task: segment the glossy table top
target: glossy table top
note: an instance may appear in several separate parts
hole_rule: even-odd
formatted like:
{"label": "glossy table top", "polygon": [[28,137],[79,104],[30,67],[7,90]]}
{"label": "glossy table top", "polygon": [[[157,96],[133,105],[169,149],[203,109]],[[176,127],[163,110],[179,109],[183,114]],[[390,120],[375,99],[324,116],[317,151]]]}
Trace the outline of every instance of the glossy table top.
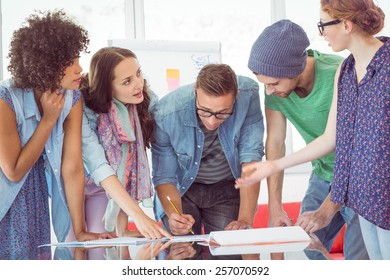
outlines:
{"label": "glossy table top", "polygon": [[291,244],[284,244],[256,246],[236,246],[232,247],[218,248],[202,245],[195,242],[155,242],[139,245],[100,247],[58,247],[54,248],[53,259],[72,259],[79,260],[83,259],[96,260],[243,260],[276,259],[307,259],[304,251],[312,250],[316,250],[322,253],[325,259],[330,258],[325,249],[316,237],[312,237],[311,242]]}

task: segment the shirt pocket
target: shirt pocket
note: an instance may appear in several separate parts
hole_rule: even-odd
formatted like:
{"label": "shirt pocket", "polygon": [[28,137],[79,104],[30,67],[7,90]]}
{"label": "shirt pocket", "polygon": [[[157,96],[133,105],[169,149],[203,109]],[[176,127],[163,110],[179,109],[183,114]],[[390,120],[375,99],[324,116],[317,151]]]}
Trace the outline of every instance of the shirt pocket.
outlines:
{"label": "shirt pocket", "polygon": [[191,161],[192,157],[186,154],[179,154],[178,152],[177,157],[178,161],[181,168],[185,170],[188,170],[190,166]]}

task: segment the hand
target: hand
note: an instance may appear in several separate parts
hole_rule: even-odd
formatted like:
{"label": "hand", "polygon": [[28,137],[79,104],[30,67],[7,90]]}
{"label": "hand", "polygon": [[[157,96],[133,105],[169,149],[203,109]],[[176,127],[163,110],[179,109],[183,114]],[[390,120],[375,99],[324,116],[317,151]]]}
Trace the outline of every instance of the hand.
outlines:
{"label": "hand", "polygon": [[254,162],[246,164],[242,169],[242,177],[237,179],[236,182],[235,186],[238,190],[238,188],[247,187],[259,182],[264,178],[268,177],[271,175],[280,171],[280,168],[276,165],[274,161],[265,161],[263,162]]}
{"label": "hand", "polygon": [[[269,212],[268,227],[276,227],[289,226],[293,225],[292,221],[279,203],[277,206],[271,206],[269,203]],[[270,254],[271,260],[284,260],[285,258],[284,253],[272,253]]]}
{"label": "hand", "polygon": [[235,230],[250,229],[252,228],[250,224],[247,222],[243,220],[236,220],[238,221],[233,221],[228,224],[225,228],[224,230]]}
{"label": "hand", "polygon": [[118,237],[113,233],[109,232],[97,233],[82,231],[76,235],[76,239],[79,241],[97,240],[102,239],[108,239]]}
{"label": "hand", "polygon": [[169,224],[171,232],[175,235],[187,235],[195,222],[194,218],[189,214],[184,214],[180,215],[174,212],[169,216]]}
{"label": "hand", "polygon": [[141,215],[136,215],[134,218],[134,222],[137,228],[143,236],[144,236],[149,239],[158,239],[164,236],[172,239],[172,235],[170,234],[160,226],[157,222],[146,215],[146,214],[142,213]]}
{"label": "hand", "polygon": [[330,223],[333,217],[333,215],[326,215],[326,213],[322,211],[317,210],[315,211],[308,211],[303,213],[299,216],[297,220],[296,225],[301,226],[308,234],[312,234],[318,230],[325,227],[326,226]]}
{"label": "hand", "polygon": [[270,204],[269,207],[269,212],[268,227],[276,227],[287,226],[291,226],[293,225],[293,221],[288,216],[281,206],[279,207],[270,207]]}
{"label": "hand", "polygon": [[193,248],[192,243],[186,242],[182,242],[178,243],[173,243],[170,248],[170,252],[167,258],[167,260],[180,260],[189,259],[193,257],[196,253],[196,250]]}
{"label": "hand", "polygon": [[43,92],[40,101],[42,108],[43,113],[42,118],[48,121],[53,124],[56,122],[62,111],[64,106],[65,100],[64,95],[58,90],[54,92],[50,91],[47,91]]}
{"label": "hand", "polygon": [[149,260],[155,257],[162,251],[169,247],[172,243],[171,242],[167,242],[163,244],[162,242],[158,242],[154,243],[149,243],[142,245],[142,246],[139,251],[135,257],[136,260]]}

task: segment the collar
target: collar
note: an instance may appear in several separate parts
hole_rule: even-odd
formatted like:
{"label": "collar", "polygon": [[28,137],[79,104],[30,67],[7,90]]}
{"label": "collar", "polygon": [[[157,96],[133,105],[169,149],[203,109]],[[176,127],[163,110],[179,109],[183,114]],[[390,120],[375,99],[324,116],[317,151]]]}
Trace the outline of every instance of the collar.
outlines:
{"label": "collar", "polygon": [[383,54],[387,54],[390,53],[390,37],[381,36],[376,38],[378,39],[384,43],[378,50],[369,64],[367,68],[367,69],[370,68],[374,69],[376,71],[380,70],[385,62],[386,61],[382,58]]}
{"label": "collar", "polygon": [[34,93],[32,89],[25,89],[23,95],[24,116],[26,119],[36,116],[37,120],[39,121],[41,118],[40,111],[39,113],[38,107],[35,101],[34,94]]}
{"label": "collar", "polygon": [[195,95],[193,95],[193,96],[189,101],[187,104],[188,105],[182,108],[182,109],[184,113],[184,125],[194,127],[199,127],[198,122],[196,110],[196,106]]}

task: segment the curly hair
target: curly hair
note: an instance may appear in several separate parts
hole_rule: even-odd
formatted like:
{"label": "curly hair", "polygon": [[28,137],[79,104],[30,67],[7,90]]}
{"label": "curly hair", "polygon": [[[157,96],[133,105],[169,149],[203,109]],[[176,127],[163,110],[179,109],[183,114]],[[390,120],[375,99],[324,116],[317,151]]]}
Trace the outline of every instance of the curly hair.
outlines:
{"label": "curly hair", "polygon": [[87,52],[87,47],[89,43],[88,32],[81,26],[76,24],[68,18],[62,10],[52,12],[48,11],[46,13],[39,11],[29,16],[26,20],[25,25],[13,33],[8,56],[10,60],[8,70],[11,74],[14,81],[15,86],[21,88],[32,88],[40,91],[53,90],[60,88],[60,83],[65,73],[65,69],[73,63],[74,59],[78,58],[82,51]]}
{"label": "curly hair", "polygon": [[[94,54],[91,60],[89,74],[83,75],[80,89],[83,95],[86,106],[97,113],[108,113],[113,98],[112,89],[112,82],[115,78],[114,73],[114,69],[120,62],[129,57],[137,59],[136,55],[131,51],[127,49],[116,47],[104,47]],[[144,84],[143,91],[144,99],[141,103],[136,105],[137,111],[140,119],[143,138],[146,147],[150,147],[150,143],[153,141],[152,137],[155,125],[154,119],[153,119],[149,110],[149,106],[151,101],[151,97],[149,92],[149,88],[146,80],[144,80]]]}

